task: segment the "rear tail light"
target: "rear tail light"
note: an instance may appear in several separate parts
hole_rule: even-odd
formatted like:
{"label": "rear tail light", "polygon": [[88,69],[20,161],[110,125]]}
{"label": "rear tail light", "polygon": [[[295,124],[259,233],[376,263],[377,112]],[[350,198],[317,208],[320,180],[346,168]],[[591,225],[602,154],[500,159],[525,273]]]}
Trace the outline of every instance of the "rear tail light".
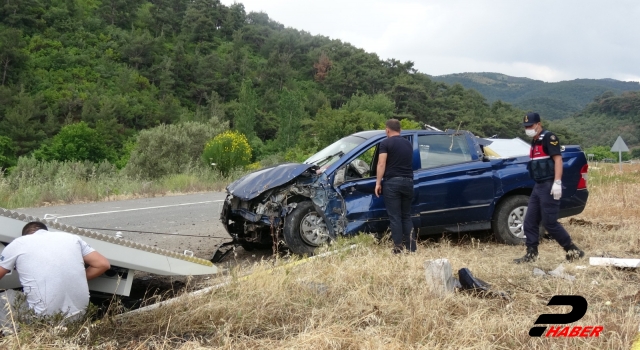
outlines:
{"label": "rear tail light", "polygon": [[578,184],[577,189],[585,189],[587,188],[588,170],[588,164],[586,164],[581,168],[580,173],[581,177],[579,180]]}

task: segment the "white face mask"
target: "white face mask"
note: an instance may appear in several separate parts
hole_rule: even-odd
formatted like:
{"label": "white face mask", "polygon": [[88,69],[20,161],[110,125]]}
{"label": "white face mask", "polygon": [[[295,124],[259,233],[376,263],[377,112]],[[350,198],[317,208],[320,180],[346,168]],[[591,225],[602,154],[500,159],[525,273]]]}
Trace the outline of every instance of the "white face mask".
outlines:
{"label": "white face mask", "polygon": [[525,131],[526,135],[530,137],[534,137],[537,133],[536,129],[534,128],[532,129],[525,129]]}

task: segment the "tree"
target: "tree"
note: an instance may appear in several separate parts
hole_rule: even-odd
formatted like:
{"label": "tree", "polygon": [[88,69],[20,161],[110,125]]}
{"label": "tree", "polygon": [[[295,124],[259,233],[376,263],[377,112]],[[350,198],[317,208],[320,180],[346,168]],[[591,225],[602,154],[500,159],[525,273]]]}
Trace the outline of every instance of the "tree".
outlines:
{"label": "tree", "polygon": [[375,112],[358,110],[351,112],[344,109],[334,110],[327,107],[319,110],[311,128],[307,129],[307,143],[316,138],[318,144],[323,147],[332,143],[347,135],[361,131],[378,129],[386,121],[385,117]]}
{"label": "tree", "polygon": [[301,130],[301,121],[307,116],[304,110],[305,99],[299,90],[290,90],[286,88],[280,93],[279,106],[277,113],[280,123],[279,122],[280,127],[277,136],[277,143],[285,150],[293,147],[298,142],[298,138]]}
{"label": "tree", "polygon": [[52,132],[57,131],[57,126],[53,123],[51,111],[46,105],[42,96],[37,94],[34,98],[30,96],[24,91],[20,91],[11,102],[11,107],[7,109],[4,117],[0,122],[0,134],[9,137],[13,142],[17,156],[22,156],[39,147],[48,136],[45,130]]}
{"label": "tree", "polygon": [[15,149],[11,139],[5,136],[0,136],[0,170],[6,169],[15,165],[17,160],[15,153]]}
{"label": "tree", "polygon": [[251,81],[247,79],[243,82],[238,99],[238,108],[235,110],[234,115],[233,125],[235,129],[246,136],[250,141],[255,135],[255,123],[259,101],[257,95],[253,89]]}
{"label": "tree", "polygon": [[58,134],[54,136],[50,144],[44,144],[35,153],[36,158],[47,161],[53,160],[62,161],[88,161],[98,163],[107,160],[111,162],[115,160],[116,156],[115,150],[107,147],[103,140],[103,136],[83,122],[64,126]]}
{"label": "tree", "polygon": [[166,35],[169,37],[176,35],[180,32],[181,22],[187,7],[188,2],[180,0],[151,0],[152,6],[149,10],[153,21],[151,30],[155,35],[156,37]]}
{"label": "tree", "polygon": [[374,112],[381,115],[386,118],[392,118],[395,108],[395,103],[384,94],[368,95],[360,93],[352,96],[349,100],[342,108],[349,112],[362,111],[367,111]]}
{"label": "tree", "polygon": [[42,17],[46,10],[39,0],[22,0],[20,1],[3,1],[0,7],[0,23],[4,23],[12,27],[28,31],[30,33],[44,28],[46,24]]}
{"label": "tree", "polygon": [[17,71],[22,65],[23,67],[29,56],[23,50],[26,45],[22,37],[22,33],[19,29],[0,27],[0,70],[2,74],[0,78],[0,86],[4,86],[8,81],[13,81],[15,76],[17,76]]}
{"label": "tree", "polygon": [[132,66],[137,70],[143,67],[148,68],[153,64],[158,50],[156,41],[147,30],[137,30],[131,33],[127,43],[122,48],[122,57]]}
{"label": "tree", "polygon": [[193,43],[212,42],[215,35],[222,23],[224,17],[223,12],[226,8],[221,4],[219,0],[195,0],[190,2],[186,10],[182,26],[182,33],[187,36],[188,40]]}
{"label": "tree", "polygon": [[143,2],[140,0],[103,0],[99,12],[106,23],[112,25],[122,28],[130,28],[135,18],[136,11]]}
{"label": "tree", "polygon": [[246,12],[243,4],[239,3],[235,3],[230,5],[223,19],[222,24],[222,32],[226,37],[227,39],[231,39],[234,33],[242,28],[245,24],[246,16]]}
{"label": "tree", "polygon": [[314,77],[315,80],[321,82],[325,80],[330,69],[333,64],[325,52],[322,52],[317,62],[313,66],[316,71]]}

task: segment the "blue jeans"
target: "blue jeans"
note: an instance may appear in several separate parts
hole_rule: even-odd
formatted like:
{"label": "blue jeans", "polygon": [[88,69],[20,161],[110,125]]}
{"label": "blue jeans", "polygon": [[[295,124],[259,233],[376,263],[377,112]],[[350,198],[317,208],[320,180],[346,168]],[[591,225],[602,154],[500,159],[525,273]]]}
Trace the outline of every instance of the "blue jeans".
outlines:
{"label": "blue jeans", "polygon": [[409,178],[396,177],[383,181],[382,190],[383,198],[390,221],[391,236],[396,249],[400,249],[405,248],[411,252],[415,252],[416,248],[416,239],[411,218],[411,204],[413,199],[414,193],[413,179]]}
{"label": "blue jeans", "polygon": [[541,183],[536,183],[534,187],[528,203],[528,207],[524,223],[524,231],[526,238],[526,246],[537,248],[539,243],[539,224],[542,223],[547,232],[563,247],[568,247],[572,242],[569,234],[560,223],[557,222],[560,206],[560,200],[554,200],[552,195],[550,194],[553,181],[548,181]]}

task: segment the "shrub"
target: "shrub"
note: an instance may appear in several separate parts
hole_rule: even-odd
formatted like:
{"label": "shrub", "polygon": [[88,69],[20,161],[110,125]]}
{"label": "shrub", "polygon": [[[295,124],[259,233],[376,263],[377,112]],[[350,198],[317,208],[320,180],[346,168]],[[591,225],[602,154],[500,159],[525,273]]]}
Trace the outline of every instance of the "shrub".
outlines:
{"label": "shrub", "polygon": [[121,156],[115,161],[114,165],[115,165],[120,169],[124,168],[127,164],[129,161],[131,154],[134,150],[136,147],[136,139],[135,137],[125,141],[125,142],[122,147]]}
{"label": "shrub", "polygon": [[19,157],[17,164],[11,173],[7,178],[15,189],[22,187],[35,186],[41,185],[47,183],[61,185],[69,181],[78,180],[84,181],[96,178],[107,178],[115,176],[118,172],[116,167],[112,164],[106,161],[95,163],[88,161],[67,161],[63,162],[54,160],[50,161],[45,161],[39,160],[33,157]]}
{"label": "shrub", "polygon": [[[594,161],[601,161],[605,159],[609,159],[618,162],[619,157],[618,152],[610,152],[611,147],[607,146],[595,146],[589,148],[585,150],[585,154],[594,154]],[[629,160],[630,158],[629,152],[622,152],[622,160]]]}
{"label": "shrub", "polygon": [[228,128],[227,124],[213,121],[208,123],[196,122],[188,122],[172,125],[161,125],[154,128],[141,131],[137,138],[136,144],[124,169],[125,173],[130,176],[146,178],[158,178],[170,174],[175,174],[183,172],[200,165],[199,159],[206,142]]}
{"label": "shrub", "polygon": [[316,150],[312,149],[303,149],[300,147],[295,147],[293,148],[288,150],[285,154],[285,160],[289,162],[303,163],[301,162],[303,162],[317,152]]}
{"label": "shrub", "polygon": [[205,164],[215,163],[220,172],[225,175],[232,169],[249,164],[251,157],[251,148],[246,137],[242,134],[236,131],[227,131],[211,139],[205,146],[202,155],[202,159]]}
{"label": "shrub", "polygon": [[421,125],[417,122],[410,119],[405,118],[405,119],[400,120],[401,128],[403,130],[418,130],[422,129]]}
{"label": "shrub", "polygon": [[48,161],[54,160],[61,161],[88,161],[98,163],[105,160],[112,161],[116,158],[116,154],[114,150],[106,146],[102,136],[96,130],[91,128],[83,121],[78,123],[64,126],[59,133],[54,136],[50,143],[42,145],[34,154],[37,159]]}
{"label": "shrub", "polygon": [[272,154],[261,159],[260,162],[261,167],[265,168],[266,167],[270,167],[278,165],[286,162],[286,160],[282,154]]}

